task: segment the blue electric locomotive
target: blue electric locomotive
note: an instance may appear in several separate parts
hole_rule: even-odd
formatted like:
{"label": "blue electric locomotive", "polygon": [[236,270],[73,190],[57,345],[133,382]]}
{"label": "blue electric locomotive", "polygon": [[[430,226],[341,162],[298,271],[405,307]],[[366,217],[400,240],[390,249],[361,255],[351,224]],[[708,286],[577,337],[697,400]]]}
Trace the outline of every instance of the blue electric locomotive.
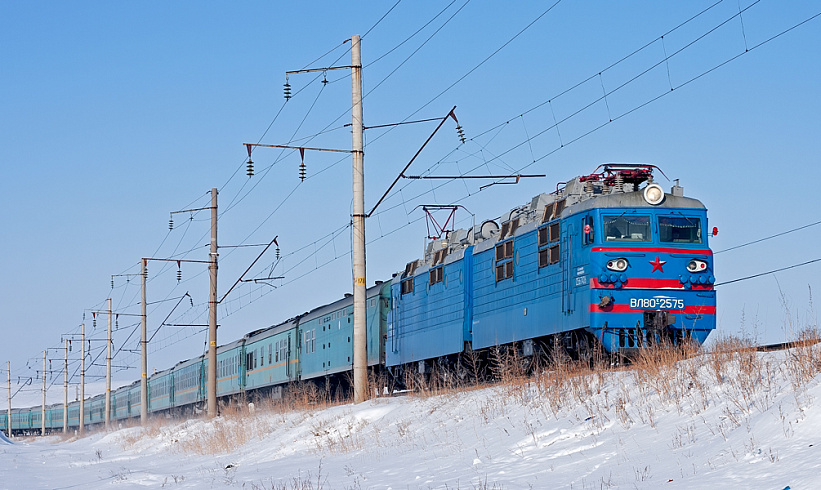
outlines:
{"label": "blue electric locomotive", "polygon": [[604,164],[602,172],[575,178],[552,193],[539,195],[501,217],[501,225],[489,220],[470,230],[455,230],[442,239],[430,242],[424,259],[411,262],[392,280],[392,305],[388,319],[386,366],[393,369],[416,363],[422,373],[430,361],[451,359],[468,349],[477,350],[519,342],[522,356],[532,356],[535,346],[559,339],[570,350],[582,351],[597,342],[608,352],[625,352],[665,340],[675,343],[687,338],[702,342],[715,327],[715,298],[712,254],[708,246],[706,208],[697,200],[683,196],[683,188],[676,184],[668,195],[652,179],[653,165]]}

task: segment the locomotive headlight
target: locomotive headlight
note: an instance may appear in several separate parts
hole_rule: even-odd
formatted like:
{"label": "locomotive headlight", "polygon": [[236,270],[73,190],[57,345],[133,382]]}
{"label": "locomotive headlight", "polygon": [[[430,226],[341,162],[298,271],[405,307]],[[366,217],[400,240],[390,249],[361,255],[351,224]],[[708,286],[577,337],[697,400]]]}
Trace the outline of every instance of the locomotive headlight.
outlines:
{"label": "locomotive headlight", "polygon": [[608,261],[606,267],[610,270],[618,272],[623,272],[627,269],[628,265],[628,261],[623,258],[618,258],[620,259],[615,259]]}
{"label": "locomotive headlight", "polygon": [[687,270],[694,273],[704,271],[707,269],[707,262],[695,259],[691,259],[687,266]]}
{"label": "locomotive headlight", "polygon": [[661,203],[664,199],[665,195],[663,190],[660,185],[655,183],[651,183],[646,186],[643,192],[643,195],[646,202],[652,205],[657,205]]}

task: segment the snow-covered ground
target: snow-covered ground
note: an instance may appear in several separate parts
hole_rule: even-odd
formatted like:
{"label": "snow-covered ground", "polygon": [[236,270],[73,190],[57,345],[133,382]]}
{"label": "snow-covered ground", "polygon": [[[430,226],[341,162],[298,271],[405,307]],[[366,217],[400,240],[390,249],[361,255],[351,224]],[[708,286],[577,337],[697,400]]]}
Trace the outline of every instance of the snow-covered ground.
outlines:
{"label": "snow-covered ground", "polygon": [[0,445],[0,488],[70,489],[159,487],[176,488],[321,489],[738,488],[796,489],[821,488],[821,374],[821,345],[787,352],[701,355],[676,364],[652,363],[633,369],[583,375],[553,372],[526,382],[512,381],[488,388],[457,391],[439,395],[378,398],[362,404],[283,412],[255,409],[255,413],[123,429],[66,441],[55,436]]}

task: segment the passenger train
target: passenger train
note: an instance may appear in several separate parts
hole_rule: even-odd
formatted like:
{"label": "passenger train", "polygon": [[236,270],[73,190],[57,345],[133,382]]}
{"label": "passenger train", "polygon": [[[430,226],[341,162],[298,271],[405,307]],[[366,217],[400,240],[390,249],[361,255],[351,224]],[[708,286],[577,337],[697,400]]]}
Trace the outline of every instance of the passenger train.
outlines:
{"label": "passenger train", "polygon": [[[714,268],[705,205],[685,195],[677,181],[668,194],[653,179],[654,165],[606,164],[589,175],[577,177],[505,213],[499,220],[488,220],[468,230],[455,230],[429,242],[424,257],[409,262],[390,279],[366,289],[368,367],[399,381],[405,372],[426,373],[435,365],[457,365],[465,352],[485,353],[497,345],[516,349],[523,359],[537,355],[545,346],[559,344],[572,352],[598,347],[609,353],[626,354],[657,343],[703,342],[715,326],[716,301]],[[353,366],[353,308],[350,294],[341,299],[270,327],[254,331],[217,349],[217,394],[220,399],[263,393],[280,397],[294,381],[344,384]],[[207,356],[198,356],[148,378],[148,412],[153,415],[200,411],[206,397]],[[112,392],[112,420],[140,417],[140,381]],[[40,431],[41,406],[11,410],[11,429],[15,434]],[[87,399],[83,424],[90,426],[104,422],[103,394]],[[63,404],[46,407],[46,427],[49,432],[63,428]],[[79,426],[79,401],[68,404],[68,427]],[[0,428],[8,430],[7,414],[1,413]]]}

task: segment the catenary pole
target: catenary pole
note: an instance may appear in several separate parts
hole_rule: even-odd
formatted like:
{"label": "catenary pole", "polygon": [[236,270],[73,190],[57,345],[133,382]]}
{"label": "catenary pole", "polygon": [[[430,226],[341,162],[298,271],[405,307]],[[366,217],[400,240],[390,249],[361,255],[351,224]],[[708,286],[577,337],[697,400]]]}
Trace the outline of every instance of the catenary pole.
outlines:
{"label": "catenary pole", "polygon": [[353,225],[352,229],[353,255],[353,311],[354,315],[353,338],[354,343],[353,350],[354,364],[353,368],[354,380],[354,403],[360,403],[366,400],[368,395],[367,384],[366,277],[364,187],[364,136],[362,99],[360,35],[353,35],[351,41],[352,97],[352,141]]}
{"label": "catenary pole", "polygon": [[111,398],[111,373],[112,351],[112,317],[111,298],[108,298],[108,313],[107,336],[107,352],[106,375],[105,411],[105,426],[106,430],[110,430]]}
{"label": "catenary pole", "polygon": [[64,362],[64,399],[63,422],[63,434],[66,434],[68,429],[68,414],[67,410],[68,402],[68,339],[64,339],[64,355],[65,353]]}
{"label": "catenary pole", "polygon": [[141,261],[141,350],[141,380],[140,403],[140,420],[143,427],[147,422],[148,399],[147,380],[147,322],[146,295],[147,261],[144,257]]}
{"label": "catenary pole", "polygon": [[207,413],[209,417],[215,417],[217,413],[216,390],[216,361],[217,339],[217,261],[218,254],[217,241],[217,189],[212,187],[211,194],[211,227],[210,262],[209,266],[210,280],[209,311],[209,340],[207,374]]}
{"label": "catenary pole", "polygon": [[85,398],[84,394],[85,386],[85,326],[83,322],[81,325],[81,365],[80,398],[79,428],[79,433],[82,437],[84,433],[84,412]]}
{"label": "catenary pole", "polygon": [[43,379],[42,398],[41,421],[41,436],[45,436],[46,424],[46,409],[45,411],[46,403],[46,358],[47,352],[45,349],[43,352]]}

